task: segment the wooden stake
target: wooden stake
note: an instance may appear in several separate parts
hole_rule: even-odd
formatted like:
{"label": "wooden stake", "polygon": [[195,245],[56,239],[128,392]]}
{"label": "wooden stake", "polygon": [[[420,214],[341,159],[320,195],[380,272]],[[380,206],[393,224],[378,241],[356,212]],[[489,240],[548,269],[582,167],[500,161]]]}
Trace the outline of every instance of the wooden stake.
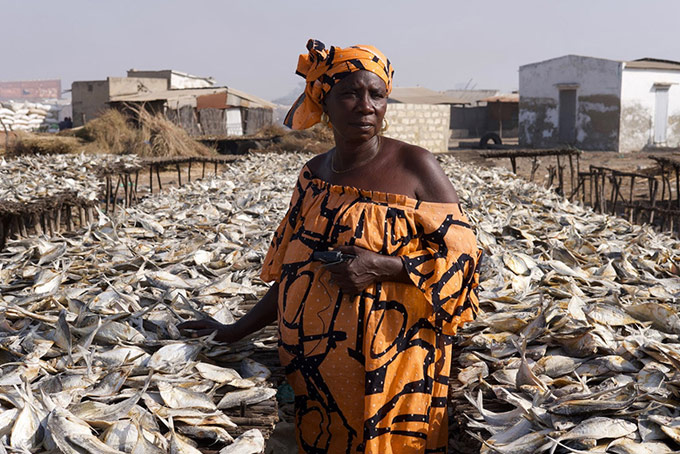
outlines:
{"label": "wooden stake", "polygon": [[125,173],[119,176],[122,181],[124,188],[124,201],[123,206],[126,207],[128,206],[128,202],[129,198],[128,193],[128,175],[129,174]]}
{"label": "wooden stake", "polygon": [[43,235],[43,231],[41,223],[40,215],[38,213],[34,213],[33,216],[33,223],[34,231],[35,229],[37,235]]}
{"label": "wooden stake", "polygon": [[56,221],[56,226],[57,232],[60,232],[61,230],[61,219],[62,215],[63,205],[60,205],[57,210],[56,214],[56,218],[55,223]]}
{"label": "wooden stake", "polygon": [[[19,223],[20,218],[16,215],[12,215],[11,217],[10,226],[10,232],[14,233],[15,238],[19,239],[22,236],[22,230]],[[25,231],[25,226],[24,229]]]}
{"label": "wooden stake", "polygon": [[178,187],[180,187],[182,186],[182,182],[181,175],[180,166],[178,162],[176,165],[176,166],[178,177]]}
{"label": "wooden stake", "polygon": [[18,231],[17,229],[17,235],[20,235],[19,234],[23,237],[28,237],[28,229],[30,225],[30,219],[21,215],[19,215],[17,219],[17,225],[19,229]]}
{"label": "wooden stake", "polygon": [[111,188],[111,180],[109,175],[107,175],[106,178],[106,187],[105,191],[106,195],[105,196],[105,213],[107,213],[108,214],[110,198]]}
{"label": "wooden stake", "polygon": [[66,210],[66,215],[67,227],[68,231],[73,231],[74,229],[72,207],[71,205],[67,205]]}
{"label": "wooden stake", "polygon": [[158,184],[159,190],[159,192],[162,191],[162,186],[160,174],[159,167],[161,166],[157,165],[155,167]]}

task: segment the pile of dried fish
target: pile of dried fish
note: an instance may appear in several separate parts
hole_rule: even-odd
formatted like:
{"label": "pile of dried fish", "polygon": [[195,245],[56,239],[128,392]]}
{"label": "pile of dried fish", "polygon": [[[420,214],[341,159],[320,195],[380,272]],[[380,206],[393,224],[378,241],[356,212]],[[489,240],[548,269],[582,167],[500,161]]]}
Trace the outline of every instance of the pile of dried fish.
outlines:
{"label": "pile of dried fish", "polygon": [[[176,329],[177,322],[206,316],[227,323],[240,314],[268,289],[257,277],[272,232],[286,208],[297,169],[284,168],[268,156],[269,166],[260,158],[229,166],[221,179],[205,180],[150,198],[113,220],[98,212],[99,219],[86,230],[70,235],[10,241],[0,257],[0,442],[9,449],[37,452],[55,448],[63,452],[198,452],[196,447],[209,445],[223,453],[261,452],[264,441],[262,434],[243,430],[257,425],[250,416],[255,408],[271,422],[276,420],[275,390],[268,385],[269,370],[246,357],[257,347],[275,350],[277,340],[266,331],[255,339],[225,346],[206,340],[183,340]],[[289,171],[292,176],[282,183],[281,170]],[[288,164],[297,168],[301,158],[293,157]],[[241,363],[238,371],[221,365]]]}
{"label": "pile of dried fish", "polygon": [[[268,288],[257,277],[271,235],[284,213],[298,172],[308,155],[258,155],[228,165],[225,174],[151,197],[111,219],[98,211],[98,221],[76,234],[10,241],[0,259],[0,445],[16,451],[106,452],[196,452],[209,444],[222,452],[260,452],[264,442],[262,434],[252,430],[242,412],[274,401],[267,368],[247,358],[255,347],[274,349],[276,341],[266,330],[253,339],[225,347],[207,339],[183,340],[174,326],[184,320],[208,316],[225,323],[242,314]],[[560,452],[663,453],[675,448],[680,436],[679,402],[680,326],[675,304],[680,296],[680,280],[674,275],[680,244],[645,227],[586,210],[500,169],[469,169],[450,158],[442,158],[443,166],[454,182],[486,252],[482,275],[484,315],[459,333],[460,366],[452,398],[471,406],[469,429],[486,443],[484,452]],[[238,364],[239,373],[224,364]]]}
{"label": "pile of dried fish", "polygon": [[680,243],[645,226],[632,225],[621,219],[593,213],[499,169],[470,171],[447,159],[444,164],[456,183],[477,229],[478,239],[486,252],[486,262],[482,270],[481,299],[485,313],[459,333],[458,346],[460,367],[452,391],[457,407],[471,409],[468,427],[474,436],[483,441],[482,452],[514,453],[575,452],[630,454],[671,452],[680,446],[680,319],[678,315]]}
{"label": "pile of dried fish", "polygon": [[83,200],[92,201],[99,197],[103,189],[104,181],[98,178],[98,174],[110,168],[123,169],[136,169],[141,168],[141,159],[132,155],[81,155],[29,155],[7,160],[0,158],[0,205],[37,202],[47,198],[74,197]]}

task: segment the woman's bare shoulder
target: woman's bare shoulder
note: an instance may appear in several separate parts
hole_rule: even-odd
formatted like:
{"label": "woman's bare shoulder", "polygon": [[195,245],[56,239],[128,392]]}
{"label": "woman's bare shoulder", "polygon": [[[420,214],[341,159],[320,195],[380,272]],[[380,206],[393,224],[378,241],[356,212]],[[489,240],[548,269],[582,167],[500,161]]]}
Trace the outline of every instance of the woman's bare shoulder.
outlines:
{"label": "woman's bare shoulder", "polygon": [[418,199],[424,201],[442,203],[457,203],[459,202],[457,193],[450,180],[443,170],[434,154],[424,148],[404,142],[391,139],[395,148],[396,155],[405,170],[413,175],[418,180],[418,186],[415,191]]}
{"label": "woman's bare shoulder", "polygon": [[324,170],[327,165],[327,161],[330,151],[316,155],[306,162],[305,166],[315,175],[318,176],[323,176]]}

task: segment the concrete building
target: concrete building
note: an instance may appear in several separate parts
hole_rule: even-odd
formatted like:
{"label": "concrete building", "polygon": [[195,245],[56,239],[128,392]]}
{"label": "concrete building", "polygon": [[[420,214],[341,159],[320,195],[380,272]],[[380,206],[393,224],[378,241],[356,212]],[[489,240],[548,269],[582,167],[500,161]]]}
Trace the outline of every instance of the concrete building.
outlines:
{"label": "concrete building", "polygon": [[257,97],[229,87],[212,87],[208,88],[195,88],[164,90],[112,96],[108,103],[112,107],[124,110],[126,105],[137,104],[155,112],[162,112],[171,120],[192,135],[229,136],[237,136],[253,134],[272,123],[274,104]]}
{"label": "concrete building", "polygon": [[450,125],[451,105],[460,104],[461,101],[453,97],[422,87],[394,87],[388,99],[386,118],[390,126],[384,135],[425,148],[432,152],[437,153],[448,151],[448,142],[450,135]]}
{"label": "concrete building", "polygon": [[167,83],[165,79],[155,78],[147,78],[109,77],[105,80],[91,81],[77,81],[72,83],[72,118],[74,127],[78,127],[99,116],[101,112],[110,107],[109,102],[112,97],[166,90]]}
{"label": "concrete building", "polygon": [[127,73],[138,75],[127,77],[109,77],[105,80],[95,81],[79,81],[72,84],[73,123],[76,128],[99,116],[101,112],[109,108],[126,110],[128,105],[142,106],[147,110],[163,114],[186,130],[190,135],[210,135],[219,136],[253,134],[263,127],[271,124],[275,105],[262,99],[229,87],[215,87],[213,78],[204,78],[170,70],[154,71],[141,71],[131,70]]}
{"label": "concrete building", "polygon": [[525,65],[520,67],[519,137],[520,145],[537,148],[570,145],[586,150],[608,150],[622,152],[680,147],[680,63],[648,58],[632,61],[620,61],[572,55]]}
{"label": "concrete building", "polygon": [[54,80],[11,81],[0,81],[0,101],[12,100],[17,101],[41,101],[47,99],[61,99],[61,80],[56,79]]}

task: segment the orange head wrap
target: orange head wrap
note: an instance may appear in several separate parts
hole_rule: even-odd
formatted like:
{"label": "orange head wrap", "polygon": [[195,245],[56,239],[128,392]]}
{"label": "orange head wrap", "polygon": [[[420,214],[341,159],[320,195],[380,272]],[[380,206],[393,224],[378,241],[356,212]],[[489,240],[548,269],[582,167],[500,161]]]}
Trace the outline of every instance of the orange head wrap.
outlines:
{"label": "orange head wrap", "polygon": [[323,111],[322,104],[323,99],[337,82],[354,71],[367,70],[377,75],[385,82],[388,96],[392,88],[392,79],[394,71],[389,61],[379,50],[372,46],[360,45],[343,48],[332,46],[327,50],[322,42],[310,39],[307,44],[308,54],[300,54],[296,73],[306,79],[306,85],[304,93],[298,98],[289,111],[283,124],[293,129],[306,129],[319,122]]}

